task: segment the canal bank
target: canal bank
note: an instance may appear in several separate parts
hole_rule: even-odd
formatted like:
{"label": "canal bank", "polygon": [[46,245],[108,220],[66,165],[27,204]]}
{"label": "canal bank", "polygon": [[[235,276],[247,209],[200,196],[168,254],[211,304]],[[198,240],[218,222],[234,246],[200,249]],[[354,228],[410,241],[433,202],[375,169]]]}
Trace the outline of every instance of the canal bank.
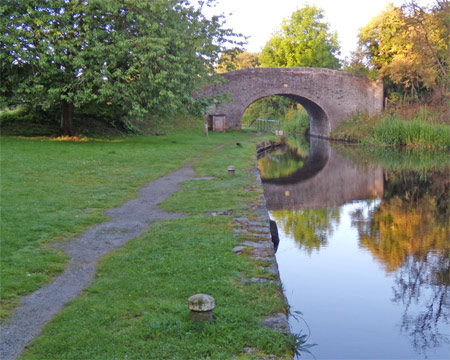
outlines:
{"label": "canal bank", "polygon": [[[20,359],[34,358],[53,359],[78,358],[107,359],[115,358],[194,359],[205,357],[222,358],[290,359],[297,343],[295,337],[273,329],[286,331],[286,307],[274,264],[271,239],[261,188],[254,171],[255,139],[254,134],[240,135],[239,143],[227,143],[204,152],[192,165],[196,178],[181,183],[181,188],[158,205],[167,213],[183,214],[182,217],[156,221],[142,234],[130,240],[123,246],[95,260],[97,267],[92,283],[81,292],[80,296],[65,304],[64,308],[45,326],[43,330],[22,352]],[[195,293],[205,293],[214,297],[216,306],[213,312],[215,322],[197,323],[190,320],[187,299]],[[133,219],[133,208],[126,211],[113,210],[108,213],[114,216],[121,213]],[[229,165],[235,166],[235,174],[231,176],[226,172]],[[124,233],[115,228],[107,229],[114,236]],[[71,248],[71,243],[62,246]]]}

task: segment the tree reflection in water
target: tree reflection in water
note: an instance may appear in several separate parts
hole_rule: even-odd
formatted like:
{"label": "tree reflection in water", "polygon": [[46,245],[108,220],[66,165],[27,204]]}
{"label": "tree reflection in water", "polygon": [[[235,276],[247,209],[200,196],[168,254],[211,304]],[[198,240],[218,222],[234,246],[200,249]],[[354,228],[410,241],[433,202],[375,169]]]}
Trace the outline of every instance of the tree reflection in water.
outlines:
{"label": "tree reflection in water", "polygon": [[[342,219],[342,225],[346,224],[347,215],[345,207],[336,206],[359,200],[351,208],[352,227],[356,230],[358,246],[373,257],[385,273],[386,282],[392,286],[392,303],[401,314],[399,326],[401,332],[409,337],[416,352],[423,353],[425,358],[441,354],[448,347],[450,319],[450,169],[447,151],[415,151],[396,148],[345,147],[338,153],[326,143],[316,141],[302,169],[296,170],[302,163],[303,151],[289,151],[271,160],[278,164],[271,164],[268,159],[260,165],[261,173],[272,179],[263,179],[268,207],[280,230],[295,240],[296,247],[310,255],[327,245]],[[283,158],[294,155],[294,161]],[[288,165],[286,169],[281,169],[282,162]],[[277,176],[286,177],[275,182]],[[386,328],[387,337],[390,329]]]}
{"label": "tree reflection in water", "polygon": [[309,209],[297,210],[289,210],[273,211],[272,215],[278,226],[281,226],[284,232],[295,239],[298,246],[309,254],[314,250],[319,251],[321,247],[328,245],[328,238],[333,234],[333,230],[339,225],[340,219],[340,207],[334,207],[332,208]]}
{"label": "tree reflection in water", "polygon": [[[448,329],[450,313],[449,290],[448,285],[442,284],[434,284],[435,277],[442,269],[448,273],[448,250],[447,252],[447,258],[439,256],[437,252],[430,252],[426,253],[421,261],[418,261],[412,257],[408,257],[404,264],[399,270],[396,275],[393,301],[402,304],[405,310],[402,316],[401,330],[411,336],[414,348],[419,352],[426,353],[426,350],[438,347],[443,343],[448,342],[448,333],[441,333],[442,329],[440,324],[448,324],[442,328]],[[420,311],[416,311],[411,309],[414,304],[420,304]],[[447,267],[444,270],[441,266]]]}
{"label": "tree reflection in water", "polygon": [[365,219],[361,208],[352,214],[353,225],[358,229],[360,246],[370,251],[373,256],[384,268],[386,272],[395,274],[395,280],[393,301],[402,305],[405,309],[402,317],[401,330],[410,335],[416,351],[424,352],[449,341],[448,331],[442,332],[450,325],[450,290],[449,286],[450,266],[449,189],[450,179],[448,166],[443,172],[432,171],[419,173],[410,171],[389,171],[385,173],[385,193],[380,204]]}
{"label": "tree reflection in water", "polygon": [[259,160],[258,165],[262,178],[267,179],[286,177],[294,173],[304,166],[305,160],[307,157],[299,149],[288,146],[278,151],[271,152]]}

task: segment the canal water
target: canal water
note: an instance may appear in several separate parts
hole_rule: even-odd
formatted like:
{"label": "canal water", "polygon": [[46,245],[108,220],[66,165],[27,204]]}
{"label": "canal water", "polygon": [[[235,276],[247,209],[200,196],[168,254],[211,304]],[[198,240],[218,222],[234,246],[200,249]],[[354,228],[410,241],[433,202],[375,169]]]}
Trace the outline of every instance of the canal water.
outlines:
{"label": "canal water", "polygon": [[270,217],[277,222],[280,240],[276,255],[284,292],[290,307],[290,323],[292,332],[304,337],[306,345],[297,358],[304,359],[449,359],[450,301],[450,234],[449,213],[450,172],[448,151],[427,151],[417,152],[400,149],[367,148],[352,146],[332,146],[326,141],[312,138],[310,144],[302,138],[291,138],[285,148],[266,154],[258,160]]}

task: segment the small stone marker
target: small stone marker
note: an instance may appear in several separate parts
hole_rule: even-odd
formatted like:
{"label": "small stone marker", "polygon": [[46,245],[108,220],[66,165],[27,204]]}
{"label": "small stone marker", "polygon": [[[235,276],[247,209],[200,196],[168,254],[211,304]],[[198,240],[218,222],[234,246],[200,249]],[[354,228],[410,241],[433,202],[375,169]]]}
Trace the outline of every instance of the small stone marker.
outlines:
{"label": "small stone marker", "polygon": [[234,175],[235,171],[235,167],[230,165],[229,167],[228,165],[227,171],[228,169],[228,174],[230,175]]}
{"label": "small stone marker", "polygon": [[191,320],[200,321],[212,321],[214,320],[213,316],[212,311],[215,307],[215,302],[213,297],[209,295],[205,294],[197,294],[192,296],[188,300],[188,305],[191,312]]}

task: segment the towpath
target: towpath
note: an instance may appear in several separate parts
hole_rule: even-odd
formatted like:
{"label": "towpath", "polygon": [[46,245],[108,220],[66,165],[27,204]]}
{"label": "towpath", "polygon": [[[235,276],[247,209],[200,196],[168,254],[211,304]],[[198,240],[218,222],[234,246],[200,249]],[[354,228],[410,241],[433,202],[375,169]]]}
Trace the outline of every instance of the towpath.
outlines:
{"label": "towpath", "polygon": [[205,178],[194,177],[195,173],[189,163],[180,169],[149,183],[141,189],[137,198],[128,201],[121,206],[107,211],[106,215],[110,220],[92,227],[63,246],[65,252],[69,259],[66,269],[50,283],[29,295],[22,297],[20,306],[16,308],[10,319],[0,325],[0,360],[14,360],[31,340],[39,334],[43,328],[63,307],[65,303],[75,298],[91,283],[94,278],[99,258],[117,248],[146,231],[153,222],[172,218],[183,217],[184,214],[165,212],[157,205],[169,196],[178,190],[181,182],[188,180]]}

